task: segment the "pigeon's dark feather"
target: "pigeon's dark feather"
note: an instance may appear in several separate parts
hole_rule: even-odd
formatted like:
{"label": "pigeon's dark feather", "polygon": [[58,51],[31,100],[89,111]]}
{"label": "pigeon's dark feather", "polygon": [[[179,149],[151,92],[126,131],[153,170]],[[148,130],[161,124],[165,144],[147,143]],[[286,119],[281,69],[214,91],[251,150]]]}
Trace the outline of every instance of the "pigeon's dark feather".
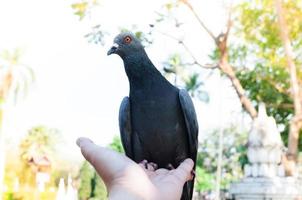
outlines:
{"label": "pigeon's dark feather", "polygon": [[[197,153],[198,145],[198,124],[196,115],[193,103],[187,91],[182,89],[179,92],[179,98],[181,106],[184,115],[188,136],[189,145],[190,151],[190,157],[194,160],[195,164]],[[192,197],[194,185],[194,178],[193,180],[188,182],[185,186],[184,189],[188,190],[188,194],[190,195],[190,200]],[[194,164],[194,170],[196,165]]]}
{"label": "pigeon's dark feather", "polygon": [[[145,159],[150,162],[154,162],[161,168],[166,168],[170,163],[176,168],[181,162],[187,158],[191,158],[195,164],[197,151],[197,137],[198,127],[193,104],[188,94],[184,91],[177,88],[165,79],[152,63],[138,39],[130,33],[122,33],[115,38],[115,44],[108,52],[108,54],[117,53],[123,60],[125,69],[129,82],[130,87],[129,98],[124,98],[120,110],[120,115],[119,119],[122,142],[127,155],[136,162],[140,162]],[[191,199],[193,191],[193,181],[185,183],[181,200],[187,200]],[[125,37],[131,37],[130,43],[124,42]]]}
{"label": "pigeon's dark feather", "polygon": [[181,106],[184,116],[187,129],[189,142],[190,152],[193,158],[196,158],[198,146],[198,124],[196,115],[193,103],[187,91],[183,89],[182,88],[179,92],[179,98]]}
{"label": "pigeon's dark feather", "polygon": [[129,99],[128,97],[124,97],[120,106],[119,115],[119,126],[121,135],[121,139],[123,147],[127,156],[131,158],[132,156],[133,158],[133,153],[131,139],[132,132],[131,128],[130,111],[130,104]]}

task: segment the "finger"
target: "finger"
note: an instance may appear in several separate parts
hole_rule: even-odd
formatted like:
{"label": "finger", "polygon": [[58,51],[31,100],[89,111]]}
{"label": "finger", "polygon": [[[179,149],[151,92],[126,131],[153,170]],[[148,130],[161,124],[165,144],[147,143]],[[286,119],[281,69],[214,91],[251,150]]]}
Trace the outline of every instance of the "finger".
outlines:
{"label": "finger", "polygon": [[81,151],[84,157],[96,170],[105,182],[113,179],[115,175],[116,174],[128,165],[133,163],[133,161],[132,161],[126,157],[112,150],[102,147],[99,146],[93,143],[90,139],[86,138],[80,138],[77,140],[77,144],[81,149]]}
{"label": "finger", "polygon": [[147,163],[147,170],[151,171],[155,171],[154,165],[150,164],[152,163]]}
{"label": "finger", "polygon": [[97,150],[96,147],[96,145],[88,138],[87,138],[82,137],[77,139],[76,144],[80,147],[82,154],[87,161],[94,165],[95,159],[95,154]]}
{"label": "finger", "polygon": [[185,160],[175,169],[174,174],[175,175],[182,181],[185,182],[191,180],[192,178],[191,172],[193,168],[194,164],[195,163],[191,160],[193,159],[187,159]]}
{"label": "finger", "polygon": [[156,163],[152,162],[148,163],[151,165],[152,165],[153,169],[156,170],[158,169],[158,165]]}
{"label": "finger", "polygon": [[139,163],[139,165],[146,171],[155,171],[157,167],[157,166],[156,164],[152,162],[148,162],[147,160],[144,160]]}
{"label": "finger", "polygon": [[195,178],[196,174],[196,173],[194,169],[191,171],[191,176],[192,176],[191,180],[192,179]]}
{"label": "finger", "polygon": [[168,170],[171,170],[176,169],[174,167],[170,162],[166,167]]}
{"label": "finger", "polygon": [[144,160],[140,162],[139,165],[139,166],[145,170],[147,169],[147,165],[148,161],[146,160]]}
{"label": "finger", "polygon": [[168,173],[170,171],[164,168],[159,168],[161,169],[157,169],[156,172],[155,170],[156,174],[160,175],[164,175]]}

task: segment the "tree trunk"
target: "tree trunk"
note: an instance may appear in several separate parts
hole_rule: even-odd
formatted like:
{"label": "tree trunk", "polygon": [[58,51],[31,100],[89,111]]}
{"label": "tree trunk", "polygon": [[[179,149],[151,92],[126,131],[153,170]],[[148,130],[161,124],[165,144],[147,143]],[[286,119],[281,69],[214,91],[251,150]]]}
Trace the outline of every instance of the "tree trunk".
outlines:
{"label": "tree trunk", "polygon": [[[281,37],[285,50],[287,62],[288,64],[291,82],[291,91],[294,102],[294,115],[290,123],[290,127],[288,143],[288,153],[284,160],[287,175],[292,175],[294,172],[295,166],[298,150],[298,146],[299,132],[302,127],[302,94],[299,90],[299,84],[297,78],[297,73],[295,64],[293,60],[293,52],[290,43],[287,26],[285,21],[283,17],[284,16],[281,4],[281,0],[275,0],[279,24],[280,29]],[[227,31],[216,37],[214,35],[205,25],[199,17],[195,11],[192,5],[186,0],[181,0],[181,2],[185,4],[191,10],[201,26],[209,35],[215,42],[220,52],[219,67],[230,79],[244,109],[248,112],[252,119],[257,118],[257,112],[253,105],[251,101],[245,94],[245,92],[231,65],[228,63],[227,46],[227,42],[229,31],[231,27],[231,23],[230,14],[229,17],[227,27]]]}
{"label": "tree trunk", "polygon": [[221,69],[228,77],[230,79],[233,86],[243,107],[251,117],[253,119],[257,117],[257,112],[253,105],[252,104],[251,100],[245,95],[245,91],[242,86],[233,69],[229,64],[228,62],[223,61],[219,63],[219,66]]}
{"label": "tree trunk", "polygon": [[4,190],[4,186],[5,164],[5,155],[4,142],[3,131],[2,133],[3,111],[1,104],[0,106],[0,200],[3,199]]}
{"label": "tree trunk", "polygon": [[291,92],[294,104],[294,115],[290,122],[290,127],[288,139],[288,146],[287,161],[290,167],[286,169],[287,175],[293,175],[295,170],[295,165],[298,153],[298,148],[299,132],[301,128],[302,112],[302,107],[300,97],[299,85],[297,77],[297,71],[296,66],[293,59],[293,51],[291,46],[288,32],[288,28],[286,22],[284,18],[284,12],[282,8],[282,4],[281,0],[275,0],[275,4],[278,18],[279,27],[281,39],[284,47],[288,68],[290,74]]}
{"label": "tree trunk", "polygon": [[3,132],[2,125],[3,127],[3,116],[5,100],[7,99],[10,89],[11,89],[13,76],[12,73],[12,69],[10,68],[1,81],[0,90],[0,200],[3,199],[4,190],[4,186],[5,166],[5,160],[6,154],[4,145],[5,145],[4,139],[5,141],[5,136]]}
{"label": "tree trunk", "polygon": [[237,78],[233,68],[228,62],[227,47],[227,43],[228,31],[226,34],[222,34],[221,36],[216,39],[216,43],[219,49],[220,53],[219,67],[221,71],[225,73],[231,81],[232,84],[236,92],[243,107],[248,113],[251,117],[253,119],[257,117],[257,112],[253,105],[252,104],[251,100],[246,96],[245,91],[242,86],[238,78]]}
{"label": "tree trunk", "polygon": [[199,17],[197,13],[195,11],[193,7],[188,0],[181,0],[182,4],[183,3],[189,8],[196,18],[200,25],[209,35],[214,41],[218,48],[220,52],[220,56],[219,63],[218,65],[222,72],[224,72],[230,79],[243,107],[251,117],[253,119],[257,117],[257,112],[253,105],[252,104],[251,100],[246,96],[245,91],[243,88],[232,67],[228,62],[227,47],[227,41],[230,29],[232,25],[231,20],[231,15],[232,11],[230,10],[227,24],[227,28],[226,32],[221,34],[217,37],[211,32]]}

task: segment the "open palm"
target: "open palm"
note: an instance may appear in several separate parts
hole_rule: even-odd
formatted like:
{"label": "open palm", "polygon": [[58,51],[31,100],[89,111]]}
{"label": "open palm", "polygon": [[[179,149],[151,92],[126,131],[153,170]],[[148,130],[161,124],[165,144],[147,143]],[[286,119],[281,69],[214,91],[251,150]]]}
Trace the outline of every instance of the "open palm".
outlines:
{"label": "open palm", "polygon": [[109,195],[109,199],[121,199],[125,200],[130,199],[156,199],[175,200],[180,199],[184,183],[192,178],[191,172],[194,165],[192,159],[187,159],[182,163],[180,164],[178,168],[170,170],[164,169],[157,169],[156,163],[149,163],[146,161],[142,161],[139,165],[124,155],[116,152],[112,150],[95,145],[91,140],[84,138],[79,138],[77,143],[81,149],[82,153],[86,160],[88,160],[96,170],[103,180],[107,188]]}
{"label": "open palm", "polygon": [[193,178],[190,172],[191,172],[193,165],[193,161],[190,159],[186,159],[178,168],[170,170],[162,168],[158,169],[157,170],[157,165],[154,163],[149,163],[145,160],[141,163],[139,164],[141,167],[145,172],[154,186],[156,187],[162,199],[180,199],[180,198],[182,191],[183,186],[185,182],[192,179]]}

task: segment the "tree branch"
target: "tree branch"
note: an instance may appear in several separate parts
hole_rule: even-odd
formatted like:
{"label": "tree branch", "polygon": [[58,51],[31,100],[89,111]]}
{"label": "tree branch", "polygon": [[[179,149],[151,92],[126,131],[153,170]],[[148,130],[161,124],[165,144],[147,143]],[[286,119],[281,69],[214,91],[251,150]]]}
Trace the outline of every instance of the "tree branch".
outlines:
{"label": "tree branch", "polygon": [[158,32],[167,37],[169,37],[169,38],[174,40],[178,43],[183,46],[183,47],[193,60],[194,62],[191,64],[195,64],[203,68],[209,69],[213,69],[218,67],[217,63],[212,65],[206,64],[205,65],[200,63],[189,48],[183,41],[184,40],[179,39],[176,37],[167,33],[157,30],[157,32]]}
{"label": "tree branch", "polygon": [[187,6],[191,11],[201,26],[209,35],[215,42],[216,44],[216,39],[215,35],[211,32],[201,19],[194,9],[192,5],[187,1],[189,0],[180,0],[180,2],[181,2]]}
{"label": "tree branch", "polygon": [[256,118],[258,114],[252,103],[250,99],[246,96],[245,91],[243,88],[232,67],[227,61],[227,60],[222,61],[224,62],[219,62],[219,66],[222,72],[226,74],[230,80],[236,92],[243,107],[248,113],[251,117],[252,119]]}
{"label": "tree branch", "polygon": [[301,105],[299,86],[297,78],[297,69],[294,61],[293,50],[290,41],[288,28],[284,16],[285,14],[283,10],[281,0],[275,0],[275,6],[277,14],[280,34],[282,43],[283,43],[285,54],[290,75],[291,91],[292,96],[294,105],[294,115],[290,121],[290,125],[288,139],[288,150],[285,164],[285,170],[287,175],[293,175],[296,167],[296,161],[298,153],[298,149],[299,133],[301,129],[302,119],[302,103]]}

